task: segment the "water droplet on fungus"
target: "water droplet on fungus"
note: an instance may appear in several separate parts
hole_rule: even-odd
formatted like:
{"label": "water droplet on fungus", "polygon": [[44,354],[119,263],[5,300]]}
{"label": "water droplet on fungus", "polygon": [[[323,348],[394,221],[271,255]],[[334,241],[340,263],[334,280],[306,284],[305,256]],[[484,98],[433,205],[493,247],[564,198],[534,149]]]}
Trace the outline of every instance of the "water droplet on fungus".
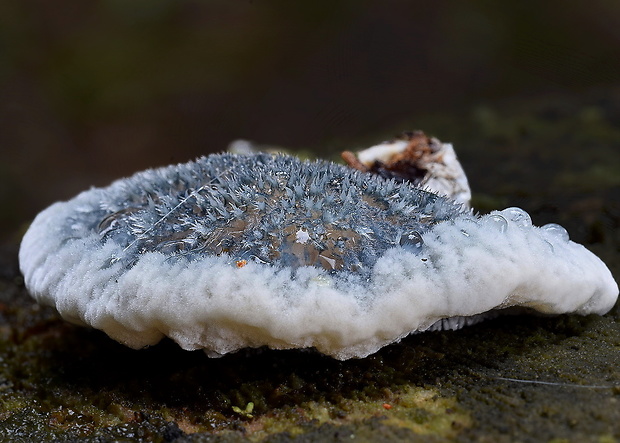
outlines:
{"label": "water droplet on fungus", "polygon": [[511,207],[500,211],[509,220],[517,226],[521,228],[527,228],[532,226],[532,221],[530,216],[527,212],[520,208],[515,207]]}
{"label": "water droplet on fungus", "polygon": [[420,233],[416,231],[407,234],[403,234],[400,238],[400,244],[403,248],[412,252],[417,253],[421,251],[424,245],[424,241]]}
{"label": "water droplet on fungus", "polygon": [[506,231],[508,224],[507,220],[502,216],[498,214],[491,214],[484,217],[483,218],[485,224],[493,229],[495,229],[502,233]]}
{"label": "water droplet on fungus", "polygon": [[567,231],[564,227],[558,224],[552,223],[548,223],[550,224],[543,225],[541,228],[544,232],[548,234],[552,237],[557,238],[567,243],[570,239],[569,233]]}

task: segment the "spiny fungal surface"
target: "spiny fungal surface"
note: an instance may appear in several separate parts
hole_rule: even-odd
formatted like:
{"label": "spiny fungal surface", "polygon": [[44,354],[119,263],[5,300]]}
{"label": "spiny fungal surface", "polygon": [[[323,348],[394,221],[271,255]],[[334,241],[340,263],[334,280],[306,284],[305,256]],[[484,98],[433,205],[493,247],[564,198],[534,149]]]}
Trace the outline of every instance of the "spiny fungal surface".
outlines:
{"label": "spiny fungal surface", "polygon": [[67,220],[67,237],[74,231],[98,231],[102,242],[111,240],[123,247],[123,255],[111,258],[130,266],[144,253],[158,251],[175,259],[194,260],[204,255],[225,255],[234,263],[242,260],[255,261],[276,266],[317,266],[332,272],[347,271],[367,275],[379,256],[387,249],[400,244],[413,250],[421,246],[421,234],[437,223],[452,218],[462,212],[460,204],[414,187],[398,185],[395,181],[359,173],[349,168],[323,161],[311,162],[291,161],[290,157],[265,154],[242,156],[226,154],[200,158],[195,162],[159,170],[145,172],[115,184],[103,195],[99,210],[79,213]]}

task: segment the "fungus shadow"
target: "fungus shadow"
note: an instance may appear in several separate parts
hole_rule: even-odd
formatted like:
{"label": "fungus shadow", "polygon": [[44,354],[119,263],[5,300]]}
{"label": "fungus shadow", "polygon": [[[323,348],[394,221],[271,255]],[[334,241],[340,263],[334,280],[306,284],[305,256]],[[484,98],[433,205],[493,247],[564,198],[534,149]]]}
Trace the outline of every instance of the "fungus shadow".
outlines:
{"label": "fungus shadow", "polygon": [[42,375],[51,379],[58,388],[79,392],[94,404],[106,407],[106,403],[118,402],[144,406],[153,411],[164,407],[189,409],[195,412],[217,411],[225,415],[230,413],[231,406],[253,402],[257,413],[265,413],[275,408],[296,407],[312,401],[337,405],[345,399],[361,399],[374,400],[382,398],[387,390],[395,392],[405,386],[432,387],[444,391],[444,395],[452,395],[462,387],[505,376],[526,378],[532,374],[519,373],[518,366],[528,367],[527,360],[554,345],[583,333],[596,318],[568,316],[549,318],[516,316],[493,320],[461,330],[415,334],[366,358],[340,361],[322,355],[312,350],[296,350],[276,351],[263,348],[245,350],[216,359],[208,358],[202,351],[186,352],[167,339],[155,346],[141,350],[131,350],[109,339],[102,332],[69,326],[41,361]]}

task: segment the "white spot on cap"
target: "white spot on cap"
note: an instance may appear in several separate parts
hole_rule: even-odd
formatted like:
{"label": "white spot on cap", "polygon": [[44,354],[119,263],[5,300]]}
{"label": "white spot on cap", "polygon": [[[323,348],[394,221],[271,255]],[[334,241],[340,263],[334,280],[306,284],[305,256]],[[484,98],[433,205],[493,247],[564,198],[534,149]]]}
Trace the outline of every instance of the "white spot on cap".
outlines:
{"label": "white spot on cap", "polygon": [[303,244],[307,243],[310,238],[308,232],[301,229],[299,229],[296,233],[296,242],[299,243]]}

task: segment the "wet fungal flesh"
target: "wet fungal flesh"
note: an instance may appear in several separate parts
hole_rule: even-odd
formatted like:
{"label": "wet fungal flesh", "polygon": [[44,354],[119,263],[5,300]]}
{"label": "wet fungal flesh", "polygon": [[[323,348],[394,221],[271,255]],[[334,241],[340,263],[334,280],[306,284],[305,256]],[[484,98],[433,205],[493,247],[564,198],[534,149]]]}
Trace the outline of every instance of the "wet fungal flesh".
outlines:
{"label": "wet fungal flesh", "polygon": [[210,355],[220,355],[246,347],[267,346],[278,349],[311,347],[340,359],[363,357],[413,332],[442,328],[456,328],[514,306],[546,313],[606,313],[614,304],[619,290],[607,267],[583,246],[573,243],[560,225],[533,226],[527,212],[513,207],[478,217],[456,201],[422,189],[407,181],[400,182],[325,161],[305,162],[291,156],[264,154],[237,155],[220,154],[173,166],[141,172],[103,188],[87,190],[68,202],[56,203],[39,214],[24,237],[20,251],[20,265],[32,297],[57,309],[67,320],[101,329],[113,338],[135,349],[154,344],[167,335],[186,349],[203,349]]}

